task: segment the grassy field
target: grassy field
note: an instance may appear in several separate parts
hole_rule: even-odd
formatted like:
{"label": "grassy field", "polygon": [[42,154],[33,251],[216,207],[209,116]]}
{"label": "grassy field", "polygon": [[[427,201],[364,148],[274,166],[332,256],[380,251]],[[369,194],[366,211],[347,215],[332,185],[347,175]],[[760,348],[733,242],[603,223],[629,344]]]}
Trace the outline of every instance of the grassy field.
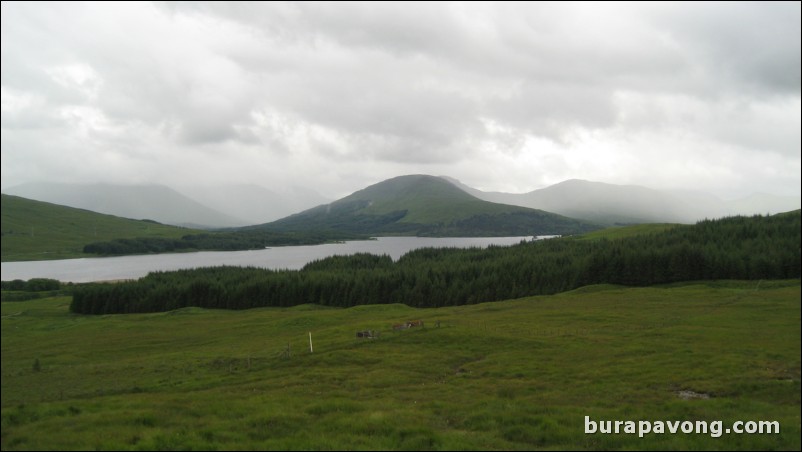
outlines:
{"label": "grassy field", "polygon": [[[800,450],[800,280],[772,282],[716,282],[645,288],[593,286],[558,295],[450,308],[419,310],[400,305],[376,305],[334,310],[312,306],[241,311],[215,311],[189,308],[164,314],[83,316],[68,313],[69,297],[2,303],[2,450],[79,449],[243,449],[461,449]],[[584,416],[594,420],[721,421],[726,429],[735,421],[779,421],[782,433],[765,435],[725,434],[717,439],[708,434],[584,434]],[[392,332],[391,324],[423,318],[426,328]],[[366,329],[381,330],[379,339],[356,339],[355,332]],[[312,333],[314,353],[310,353],[308,332]]]}
{"label": "grassy field", "polygon": [[158,237],[179,238],[185,235],[199,231],[156,223],[149,221],[134,220],[43,202],[2,194],[2,249],[0,254],[3,262],[72,258],[79,257],[95,257],[82,252],[86,244],[120,238],[149,237]]}
{"label": "grassy field", "polygon": [[683,227],[684,225],[665,223],[650,223],[648,224],[642,224],[616,227],[610,227],[596,231],[586,233],[576,236],[576,240],[584,240],[591,241],[603,239],[614,240],[649,234],[658,234],[664,231],[677,227]]}

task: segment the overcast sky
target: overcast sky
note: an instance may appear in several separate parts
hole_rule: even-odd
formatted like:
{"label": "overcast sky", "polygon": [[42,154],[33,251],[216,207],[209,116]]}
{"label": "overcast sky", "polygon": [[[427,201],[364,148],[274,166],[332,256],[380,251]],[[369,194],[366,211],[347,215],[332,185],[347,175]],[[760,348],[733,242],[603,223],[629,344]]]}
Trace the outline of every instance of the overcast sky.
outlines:
{"label": "overcast sky", "polygon": [[275,189],[285,184],[311,187],[333,199],[387,178],[416,173],[451,176],[482,190],[526,192],[572,178],[649,187],[700,189],[726,198],[760,192],[782,195],[800,194],[800,55],[800,3],[634,4],[413,3],[323,4],[272,3],[2,3],[2,188],[30,181],[152,183],[170,185],[252,183]]}

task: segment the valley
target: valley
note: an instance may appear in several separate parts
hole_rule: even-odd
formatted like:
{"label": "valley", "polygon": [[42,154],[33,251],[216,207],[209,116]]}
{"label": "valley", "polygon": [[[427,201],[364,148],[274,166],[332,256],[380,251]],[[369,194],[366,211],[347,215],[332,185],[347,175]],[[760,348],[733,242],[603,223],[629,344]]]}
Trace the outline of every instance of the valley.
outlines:
{"label": "valley", "polygon": [[0,212],[0,451],[99,450],[366,450],[629,450],[802,450],[802,168],[800,116],[801,2],[2,2],[2,7],[2,178]]}
{"label": "valley", "polygon": [[[800,353],[799,210],[770,216],[721,218],[688,225],[659,223],[607,228],[541,211],[482,201],[435,177],[407,176],[371,186],[339,201],[270,223],[229,231],[195,231],[144,221],[127,220],[3,195],[4,260],[16,231],[31,227],[13,218],[73,225],[64,234],[78,244],[89,224],[108,224],[113,234],[139,235],[137,227],[167,235],[157,240],[187,240],[195,235],[221,241],[229,237],[340,237],[367,231],[395,232],[403,242],[450,231],[562,230],[568,236],[544,241],[465,249],[421,248],[394,257],[362,253],[313,259],[295,270],[222,267],[154,273],[139,280],[94,284],[67,284],[43,294],[11,292],[2,305],[2,450],[93,449],[138,450],[213,449],[400,449],[404,450],[667,449],[799,449]],[[586,419],[719,422],[764,421],[778,424],[780,432],[764,435],[651,433],[646,435],[586,433]],[[53,248],[45,228],[27,236]],[[107,243],[132,243],[116,237]]]}

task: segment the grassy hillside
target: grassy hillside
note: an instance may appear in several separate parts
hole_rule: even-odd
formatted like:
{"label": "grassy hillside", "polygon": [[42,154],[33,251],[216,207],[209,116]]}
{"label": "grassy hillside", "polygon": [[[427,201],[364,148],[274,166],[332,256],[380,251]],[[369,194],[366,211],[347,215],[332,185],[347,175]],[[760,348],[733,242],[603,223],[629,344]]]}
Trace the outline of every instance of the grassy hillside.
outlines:
{"label": "grassy hillside", "polygon": [[127,237],[158,237],[177,238],[190,233],[198,231],[155,223],[151,221],[133,220],[13,196],[2,194],[2,261],[13,261],[58,259],[90,256],[82,253],[84,246],[89,243]]}
{"label": "grassy hillside", "polygon": [[411,175],[398,177],[373,185],[330,204],[317,207],[263,226],[271,229],[284,230],[338,230],[356,233],[458,236],[485,236],[571,234],[598,229],[595,225],[543,211],[521,207],[488,202],[477,199],[441,178],[423,175]]}
{"label": "grassy hillside", "polygon": [[643,235],[654,234],[658,234],[671,229],[679,227],[687,227],[687,225],[683,225],[667,223],[653,223],[649,224],[642,224],[623,226],[610,227],[600,230],[587,233],[576,237],[577,240],[589,241],[593,241],[602,239],[613,240],[621,239]]}
{"label": "grassy hillside", "polygon": [[479,214],[494,214],[512,211],[524,211],[505,205],[485,202],[471,196],[439,178],[430,176],[417,175],[415,176],[404,176],[391,179],[359,191],[340,201],[342,203],[361,201],[368,205],[361,211],[366,214],[383,215],[402,210],[407,210],[407,214],[398,221],[405,223],[434,224],[464,219]]}
{"label": "grassy hillside", "polygon": [[[440,309],[416,309],[401,305],[363,306],[346,309],[305,307],[223,311],[190,308],[159,314],[87,316],[68,314],[69,297],[2,304],[2,449],[237,450],[337,449],[472,450],[800,450],[800,281],[714,282],[647,288],[592,286],[559,295]],[[780,434],[649,434],[645,436],[584,434],[584,416],[593,420],[722,421],[725,429],[737,421],[779,421]],[[393,332],[390,325],[414,319],[425,320],[425,328]],[[356,330],[377,329],[382,335],[376,340],[356,339]],[[314,353],[309,352],[309,331],[313,337]]]}
{"label": "grassy hillside", "polygon": [[7,188],[4,193],[41,201],[127,218],[141,219],[145,218],[172,225],[199,228],[243,226],[248,222],[224,214],[198,202],[166,186],[149,184],[145,185],[126,185],[102,183],[84,184],[56,183],[37,183],[33,182]]}

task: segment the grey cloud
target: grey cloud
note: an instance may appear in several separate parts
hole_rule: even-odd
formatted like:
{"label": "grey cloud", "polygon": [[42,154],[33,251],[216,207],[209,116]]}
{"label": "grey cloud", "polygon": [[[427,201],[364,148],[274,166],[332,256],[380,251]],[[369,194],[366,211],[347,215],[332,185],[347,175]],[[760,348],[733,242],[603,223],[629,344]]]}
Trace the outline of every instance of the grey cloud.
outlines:
{"label": "grey cloud", "polygon": [[[278,163],[304,169],[301,159],[321,159],[321,166],[359,172],[363,164],[380,174],[456,165],[469,175],[487,171],[488,152],[504,153],[499,165],[516,165],[517,184],[529,189],[521,168],[535,152],[526,143],[553,143],[546,155],[566,154],[551,162],[544,157],[539,174],[589,171],[572,177],[604,175],[605,163],[590,161],[570,167],[582,150],[597,146],[626,157],[633,135],[663,137],[692,136],[697,148],[724,146],[740,149],[746,155],[773,151],[786,158],[786,169],[798,165],[799,125],[783,119],[799,109],[800,37],[799,4],[750,4],[441,3],[167,3],[146,4],[3,4],[2,72],[4,137],[21,129],[45,129],[41,139],[93,140],[86,148],[118,152],[117,163],[131,157],[138,169],[203,153],[204,163],[216,155],[232,155],[230,167],[273,168]],[[19,150],[26,146],[46,150],[31,133],[13,137],[14,147],[3,149],[4,164],[37,166]],[[71,84],[62,71],[89,67],[96,78]],[[58,112],[77,110],[97,115],[80,123],[84,130]],[[597,134],[608,142],[580,142]],[[341,185],[347,177],[322,178]],[[124,178],[123,164],[114,168]]]}
{"label": "grey cloud", "polygon": [[[264,102],[276,102],[308,121],[340,130],[347,135],[385,135],[387,142],[418,142],[441,150],[479,135],[476,125],[479,116],[495,115],[525,132],[562,140],[572,127],[611,127],[618,114],[614,107],[614,95],[621,90],[708,90],[719,82],[695,79],[693,55],[680,53],[672,41],[636,21],[662,20],[670,30],[706,31],[708,23],[697,26],[682,21],[697,16],[693,8],[657,12],[641,5],[630,7],[601,5],[598,11],[585,12],[588,5],[569,4],[503,5],[497,7],[445,4],[379,4],[375,5],[335,4],[237,4],[215,3],[188,6],[192,14],[218,15],[248,26],[269,45],[281,44],[297,52],[295,56],[271,47],[245,61],[239,52],[231,58],[248,66],[245,71],[279,67],[276,79],[270,73],[260,74],[272,82],[274,91],[265,93]],[[695,33],[693,47],[721,48],[719,36],[737,35],[741,23],[750,19],[752,11],[735,9],[728,21],[713,19],[715,32]],[[414,86],[424,77],[433,75],[453,83],[465,78],[470,73],[478,96],[467,100],[454,93],[421,92]],[[519,90],[500,98],[491,92],[500,80]],[[427,94],[435,105],[452,106],[457,115],[432,112],[424,98]],[[705,18],[722,14],[715,7]],[[230,128],[223,125],[215,130],[222,133]]]}
{"label": "grey cloud", "polygon": [[789,93],[799,95],[802,66],[800,62],[802,58],[800,28],[801,16],[799,2],[761,2],[701,3],[670,5],[655,9],[652,19],[661,29],[681,46],[697,70],[705,71],[715,94],[732,90],[759,90],[757,95]]}
{"label": "grey cloud", "polygon": [[[139,11],[132,17],[126,17],[125,13],[93,5],[61,5],[52,6],[61,13],[58,22],[53,20],[54,12],[47,8],[21,14],[29,23],[48,22],[43,28],[30,27],[42,35],[48,33],[59,36],[60,40],[51,44],[46,52],[32,56],[15,47],[3,52],[3,66],[15,69],[4,73],[3,84],[44,95],[51,106],[68,105],[91,105],[100,109],[111,119],[123,122],[145,123],[155,127],[165,122],[181,123],[180,139],[191,144],[240,138],[232,126],[248,122],[252,101],[248,87],[242,88],[243,79],[236,65],[193,40],[194,36],[181,36],[180,25],[151,11]],[[96,70],[100,82],[96,99],[87,99],[79,86],[69,86],[58,81],[59,61],[68,65],[78,63]],[[144,30],[138,19],[155,20]]]}

